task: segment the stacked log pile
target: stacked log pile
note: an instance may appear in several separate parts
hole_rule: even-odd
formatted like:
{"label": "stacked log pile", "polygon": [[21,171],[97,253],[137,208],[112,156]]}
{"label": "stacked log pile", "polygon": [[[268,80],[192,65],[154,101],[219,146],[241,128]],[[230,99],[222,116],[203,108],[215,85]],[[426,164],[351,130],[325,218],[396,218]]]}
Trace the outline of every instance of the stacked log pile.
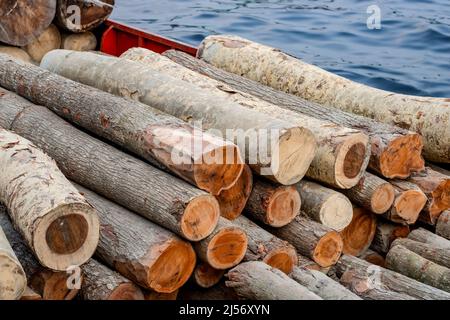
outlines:
{"label": "stacked log pile", "polygon": [[[200,47],[198,59],[173,50],[160,55],[139,47],[129,50],[120,58],[79,51],[91,50],[95,36],[85,32],[99,25],[111,12],[114,1],[96,1],[92,7],[85,1],[47,1],[47,9],[38,12],[48,20],[30,40],[16,38],[12,24],[0,33],[0,40],[24,48],[0,47],[0,51],[20,54],[27,62],[0,53],[0,295],[0,299],[72,299],[77,296],[85,300],[261,299],[305,300],[450,299],[450,175],[437,165],[424,166],[422,147],[428,160],[447,162],[445,144],[431,145],[435,132],[429,125],[429,117],[438,116],[446,122],[440,101],[430,100],[437,110],[402,129],[398,123],[368,112],[355,95],[347,101],[332,96],[336,79],[305,64],[278,51],[235,37],[208,37]],[[82,11],[81,24],[74,25],[67,8],[76,3]],[[361,91],[375,109],[378,93],[364,87],[352,87]],[[307,94],[304,83],[316,84]],[[281,134],[265,137],[264,133],[274,131]],[[280,61],[274,67],[263,61]],[[401,104],[395,96],[393,109]],[[41,61],[41,67],[28,63]],[[324,96],[318,94],[322,85]]]}

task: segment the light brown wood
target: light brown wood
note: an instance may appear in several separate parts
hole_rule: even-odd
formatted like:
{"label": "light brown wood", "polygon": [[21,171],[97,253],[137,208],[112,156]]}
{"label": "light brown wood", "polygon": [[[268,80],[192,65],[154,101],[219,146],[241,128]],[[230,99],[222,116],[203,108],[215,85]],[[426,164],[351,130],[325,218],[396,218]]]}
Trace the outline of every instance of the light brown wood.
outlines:
{"label": "light brown wood", "polygon": [[352,221],[340,234],[343,240],[343,253],[350,255],[358,256],[364,253],[370,246],[374,238],[376,231],[377,225],[377,221],[376,216],[372,213],[364,209],[355,207],[353,210],[353,217]]}
{"label": "light brown wood", "polygon": [[436,234],[449,240],[450,240],[450,210],[447,210],[440,215],[436,224]]}
{"label": "light brown wood", "polygon": [[403,238],[407,237],[410,232],[410,227],[407,225],[397,224],[387,221],[378,218],[375,235],[370,247],[370,248],[379,253],[384,255],[388,252],[393,241],[398,238]]}
{"label": "light brown wood", "polygon": [[18,59],[24,62],[30,63],[34,63],[33,62],[31,58],[28,54],[27,52],[22,49],[17,47],[7,46],[0,45],[0,53],[6,54],[16,59]]}
{"label": "light brown wood", "polygon": [[424,243],[429,244],[437,248],[439,248],[450,249],[450,241],[447,239],[423,228],[419,228],[414,230],[409,233],[408,238],[412,240]]}
{"label": "light brown wood", "polygon": [[212,267],[208,263],[200,262],[196,267],[192,276],[194,283],[200,287],[207,289],[212,287],[219,283],[225,274],[225,270],[219,270]]}
{"label": "light brown wood", "polygon": [[35,62],[40,63],[45,54],[52,50],[59,49],[61,45],[61,35],[58,29],[55,25],[51,24],[48,28],[43,31],[37,38],[25,46],[23,48]]}
{"label": "light brown wood", "polygon": [[61,45],[61,49],[71,50],[78,51],[91,51],[96,49],[97,45],[97,40],[94,34],[90,31],[86,32],[75,34],[68,33],[62,34]]}

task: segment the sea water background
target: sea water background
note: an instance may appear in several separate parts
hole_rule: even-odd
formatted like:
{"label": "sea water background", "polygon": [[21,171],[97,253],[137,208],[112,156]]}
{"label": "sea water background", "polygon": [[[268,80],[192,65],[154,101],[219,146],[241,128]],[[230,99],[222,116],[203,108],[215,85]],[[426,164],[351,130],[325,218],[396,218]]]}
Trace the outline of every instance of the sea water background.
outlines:
{"label": "sea water background", "polygon": [[[235,34],[262,43],[277,47],[308,62],[353,80],[386,90],[416,95],[450,97],[450,0],[255,0],[116,0],[116,7],[112,19],[197,46],[209,34]],[[377,5],[381,10],[381,29],[368,29],[367,24],[368,15],[367,8],[372,5]]]}

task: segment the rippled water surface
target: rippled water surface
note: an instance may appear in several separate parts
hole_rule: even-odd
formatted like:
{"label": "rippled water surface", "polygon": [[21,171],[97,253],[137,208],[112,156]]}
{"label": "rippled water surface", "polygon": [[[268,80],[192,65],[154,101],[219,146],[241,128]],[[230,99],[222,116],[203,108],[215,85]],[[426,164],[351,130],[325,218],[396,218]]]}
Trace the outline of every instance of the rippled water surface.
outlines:
{"label": "rippled water surface", "polygon": [[[450,0],[387,0],[381,1],[357,0],[153,0],[116,0],[117,5],[112,18],[119,21],[197,46],[205,36],[213,34],[234,34],[279,48],[304,60],[351,79],[380,88],[403,93],[432,96],[450,97]],[[381,10],[381,30],[368,30],[366,22],[369,15],[366,11],[369,5],[378,5]]]}

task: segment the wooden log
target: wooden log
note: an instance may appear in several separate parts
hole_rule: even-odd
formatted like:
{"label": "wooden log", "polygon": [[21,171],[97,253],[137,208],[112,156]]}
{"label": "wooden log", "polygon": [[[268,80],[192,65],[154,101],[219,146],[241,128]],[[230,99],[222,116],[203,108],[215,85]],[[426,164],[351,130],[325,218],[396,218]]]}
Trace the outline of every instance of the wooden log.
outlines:
{"label": "wooden log", "polygon": [[226,286],[233,288],[238,295],[243,298],[253,300],[322,300],[320,297],[303,286],[299,284],[277,269],[273,268],[263,262],[253,261],[241,264],[229,271],[226,276],[228,280],[226,282]]}
{"label": "wooden log", "polygon": [[323,268],[316,263],[310,259],[301,255],[298,255],[298,263],[297,267],[301,268],[305,268],[311,270],[322,271],[326,268]]}
{"label": "wooden log", "polygon": [[239,298],[236,293],[233,289],[226,286],[224,280],[220,283],[210,288],[204,289],[206,288],[201,288],[197,286],[186,286],[181,288],[178,296],[178,300],[198,300],[202,301],[209,300],[238,300]]}
{"label": "wooden log", "polygon": [[337,274],[340,279],[340,283],[365,300],[413,300],[417,299],[422,300],[450,300],[450,294],[446,292],[425,284],[419,282],[401,274],[369,263],[356,257],[347,255],[343,255],[334,268]]}
{"label": "wooden log", "polygon": [[148,291],[144,292],[144,296],[145,300],[155,301],[158,300],[163,300],[168,301],[177,300],[177,295],[178,297],[179,290],[177,290],[171,293],[160,293],[155,291],[147,290]]}
{"label": "wooden log", "polygon": [[34,291],[34,290],[27,286],[20,300],[34,301],[38,300],[42,300],[42,299],[41,295],[40,295]]}
{"label": "wooden log", "polygon": [[424,243],[429,244],[437,248],[450,249],[450,241],[447,239],[431,232],[423,228],[419,228],[410,232],[408,236],[408,239]]}
{"label": "wooden log", "polygon": [[311,131],[290,122],[283,121],[239,105],[224,99],[206,91],[201,90],[196,86],[152,70],[138,62],[86,52],[76,52],[60,50],[47,54],[41,66],[51,71],[73,80],[79,81],[114,94],[142,102],[186,121],[200,123],[205,130],[210,130],[227,139],[235,142],[246,157],[246,161],[256,173],[267,176],[280,183],[288,185],[299,181],[305,174],[314,157],[317,145],[314,136]]}
{"label": "wooden log", "polygon": [[396,245],[391,247],[386,257],[386,267],[402,274],[416,280],[447,292],[450,292],[450,269],[439,265],[429,260],[424,258],[401,245]]}
{"label": "wooden log", "polygon": [[33,62],[31,58],[28,54],[27,52],[20,48],[16,47],[8,46],[4,46],[0,45],[0,53],[6,54],[16,59],[18,59],[24,62],[31,63]]}
{"label": "wooden log", "polygon": [[41,296],[42,299],[47,300],[71,300],[79,293],[79,284],[81,284],[83,277],[82,273],[79,274],[79,282],[71,282],[72,286],[68,286],[68,281],[72,274],[71,272],[61,271],[59,272],[44,268],[37,260],[21,235],[15,230],[11,221],[6,212],[5,208],[0,206],[0,226],[2,227],[24,270],[27,278],[27,282],[31,289]]}
{"label": "wooden log", "polygon": [[338,192],[313,182],[302,180],[296,186],[302,200],[302,211],[308,215],[312,219],[336,231],[340,231],[347,227],[352,220],[353,212],[352,204],[346,196]]}
{"label": "wooden log", "polygon": [[22,46],[26,45],[37,38],[51,23],[55,15],[56,4],[56,0],[44,0],[26,1],[6,0],[2,2],[0,9],[0,41],[15,46]]}
{"label": "wooden log", "polygon": [[195,284],[203,288],[210,288],[214,286],[220,282],[224,275],[226,271],[216,269],[212,267],[206,263],[202,262],[197,264],[192,277]]}
{"label": "wooden log", "polygon": [[[215,229],[220,213],[219,204],[213,196],[205,193],[174,177],[124,153],[111,146],[96,139],[72,126],[45,108],[38,106],[30,106],[16,118],[11,129],[33,140],[33,142],[54,158],[67,177],[88,188],[140,214],[150,220],[163,226],[189,240],[198,241],[208,236]],[[0,113],[9,111],[0,108]],[[2,116],[2,118],[11,118],[11,116]]]}
{"label": "wooden log", "polygon": [[410,232],[410,229],[408,225],[404,225],[392,223],[378,218],[378,220],[376,227],[375,235],[370,247],[373,250],[379,253],[384,255],[388,252],[393,241],[398,238],[403,238],[407,237]]}
{"label": "wooden log", "polygon": [[437,248],[432,245],[412,240],[407,238],[401,239],[396,239],[391,246],[400,245],[417,254],[424,258],[434,262],[435,263],[445,267],[450,268],[450,248]]}
{"label": "wooden log", "polygon": [[222,190],[230,188],[238,178],[243,168],[239,150],[236,145],[210,134],[205,133],[181,120],[163,113],[148,106],[117,97],[45,71],[38,67],[20,64],[8,59],[0,60],[5,62],[2,66],[2,71],[15,74],[27,83],[27,88],[35,87],[32,91],[27,89],[5,74],[0,81],[2,85],[6,86],[30,100],[45,106],[64,118],[140,156],[155,166],[172,172],[194,185],[215,195],[219,194]]}
{"label": "wooden log", "polygon": [[98,210],[102,227],[100,240],[96,255],[103,262],[120,273],[125,277],[146,288],[163,293],[170,293],[175,291],[187,282],[193,272],[196,261],[194,250],[190,244],[180,239],[170,232],[110,201],[81,186],[76,186]]}
{"label": "wooden log", "polygon": [[109,17],[113,10],[115,2],[114,0],[56,0],[57,3],[55,19],[56,23],[62,28],[75,33],[88,31],[94,29],[102,23]]}
{"label": "wooden log", "polygon": [[385,267],[385,258],[377,252],[374,251],[370,249],[368,249],[362,254],[358,257],[374,265],[380,266],[381,267]]}
{"label": "wooden log", "polygon": [[59,49],[61,45],[61,35],[58,29],[55,25],[52,24],[42,32],[36,39],[29,43],[25,46],[23,48],[28,54],[35,62],[40,63],[42,59],[45,54],[52,50]]}
{"label": "wooden log", "polygon": [[382,214],[388,211],[393,205],[395,197],[395,188],[388,182],[368,172],[366,172],[357,185],[350,189],[340,191],[345,195],[356,205],[359,206],[376,214]]}
{"label": "wooden log", "polygon": [[300,213],[301,201],[300,195],[295,186],[281,186],[270,183],[263,180],[257,180],[254,184],[251,194],[245,208],[245,214],[253,219],[274,227],[281,227],[288,224]]}
{"label": "wooden log", "polygon": [[343,240],[339,233],[323,225],[309,219],[303,214],[299,215],[290,224],[281,228],[271,228],[270,231],[277,236],[293,245],[301,255],[303,255],[311,259],[322,267],[328,267],[335,264],[342,252],[343,248]]}
{"label": "wooden log", "polygon": [[244,169],[238,179],[230,188],[226,190],[222,190],[216,197],[219,203],[221,214],[221,216],[229,220],[233,220],[240,216],[246,205],[251,194],[253,186],[253,176],[250,168],[248,165],[244,165]]}
{"label": "wooden log", "polygon": [[419,219],[424,222],[433,225],[435,225],[441,213],[450,208],[450,176],[445,175],[431,169],[428,166],[425,171],[411,175],[408,179],[408,181],[418,186],[424,193],[427,197],[428,200],[423,210],[420,215]]}
{"label": "wooden log", "polygon": [[198,258],[212,266],[214,268],[221,270],[229,269],[240,263],[246,254],[248,242],[247,236],[244,229],[232,224],[230,221],[220,216],[218,224],[214,231],[206,238],[194,244],[194,248],[196,251]]}
{"label": "wooden log", "polygon": [[94,34],[90,31],[76,34],[67,33],[62,35],[61,45],[61,49],[71,50],[78,51],[91,51],[96,49],[97,45],[97,40]]}
{"label": "wooden log", "polygon": [[307,128],[313,132],[319,145],[316,155],[306,175],[310,178],[340,188],[348,188],[354,186],[360,179],[368,164],[370,152],[368,137],[360,131],[340,126],[330,122],[303,115],[290,110],[284,109],[276,105],[247,94],[237,91],[218,81],[201,75],[182,66],[159,54],[143,48],[133,48],[124,53],[121,57],[142,63],[151,70],[163,73],[175,78],[195,85],[227,100],[257,111]]}
{"label": "wooden log", "polygon": [[0,300],[19,300],[27,287],[27,281],[25,273],[10,244],[1,226],[0,227]]}
{"label": "wooden log", "polygon": [[374,238],[376,232],[377,226],[377,221],[376,216],[372,213],[364,209],[355,207],[353,210],[353,217],[352,221],[340,234],[343,240],[343,253],[350,255],[358,256],[365,252],[370,246]]}
{"label": "wooden log", "polygon": [[305,100],[296,96],[279,91],[251,80],[215,67],[180,51],[170,50],[163,54],[176,62],[192,70],[222,82],[235,90],[242,91],[279,106],[305,115],[336,123],[342,126],[360,130],[371,137],[371,155],[369,167],[383,176],[389,178],[406,178],[410,173],[423,170],[424,166],[424,161],[421,155],[423,143],[419,134],[396,127],[375,121],[371,119]]}
{"label": "wooden log", "polygon": [[260,82],[279,90],[299,96],[305,99],[371,118],[384,123],[401,127],[421,134],[424,139],[424,155],[429,160],[439,162],[450,163],[450,118],[448,112],[450,101],[445,98],[422,97],[399,94],[374,88],[360,84],[331,73],[274,49],[234,36],[211,36],[204,39],[198,50],[198,57],[216,66]]}
{"label": "wooden log", "polygon": [[83,267],[84,274],[85,276],[83,285],[81,291],[81,297],[85,300],[144,300],[144,295],[141,289],[136,285],[116,272],[110,269],[94,259],[90,259]]}
{"label": "wooden log", "polygon": [[427,162],[427,167],[429,167],[433,170],[438,172],[447,176],[450,176],[450,173],[448,165],[447,164],[447,168],[443,168],[444,164],[440,164],[439,166],[433,163],[431,163]]}
{"label": "wooden log", "polygon": [[52,269],[64,271],[70,266],[83,264],[92,256],[98,243],[99,233],[99,224],[96,212],[77,191],[66,178],[52,159],[26,139],[5,129],[0,129],[0,166],[1,170],[0,189],[0,202],[5,204],[13,221],[42,265]]}
{"label": "wooden log", "polygon": [[389,211],[383,214],[383,217],[395,223],[408,224],[413,224],[417,221],[422,210],[425,206],[427,202],[427,198],[417,185],[403,180],[390,180],[390,182],[394,187],[396,196],[393,205]]}
{"label": "wooden log", "polygon": [[325,300],[362,300],[359,297],[344,287],[340,284],[321,272],[320,271],[312,270],[305,268],[295,267],[293,271],[290,275],[291,278],[306,288],[320,297]]}
{"label": "wooden log", "polygon": [[290,273],[298,261],[298,257],[295,248],[287,242],[280,239],[263,229],[247,218],[243,216],[241,216],[231,222],[243,229],[247,235],[248,241],[248,247],[243,261],[262,261],[269,265],[282,271],[287,274]]}
{"label": "wooden log", "polygon": [[449,240],[450,240],[450,210],[447,210],[440,215],[436,224],[436,234]]}

